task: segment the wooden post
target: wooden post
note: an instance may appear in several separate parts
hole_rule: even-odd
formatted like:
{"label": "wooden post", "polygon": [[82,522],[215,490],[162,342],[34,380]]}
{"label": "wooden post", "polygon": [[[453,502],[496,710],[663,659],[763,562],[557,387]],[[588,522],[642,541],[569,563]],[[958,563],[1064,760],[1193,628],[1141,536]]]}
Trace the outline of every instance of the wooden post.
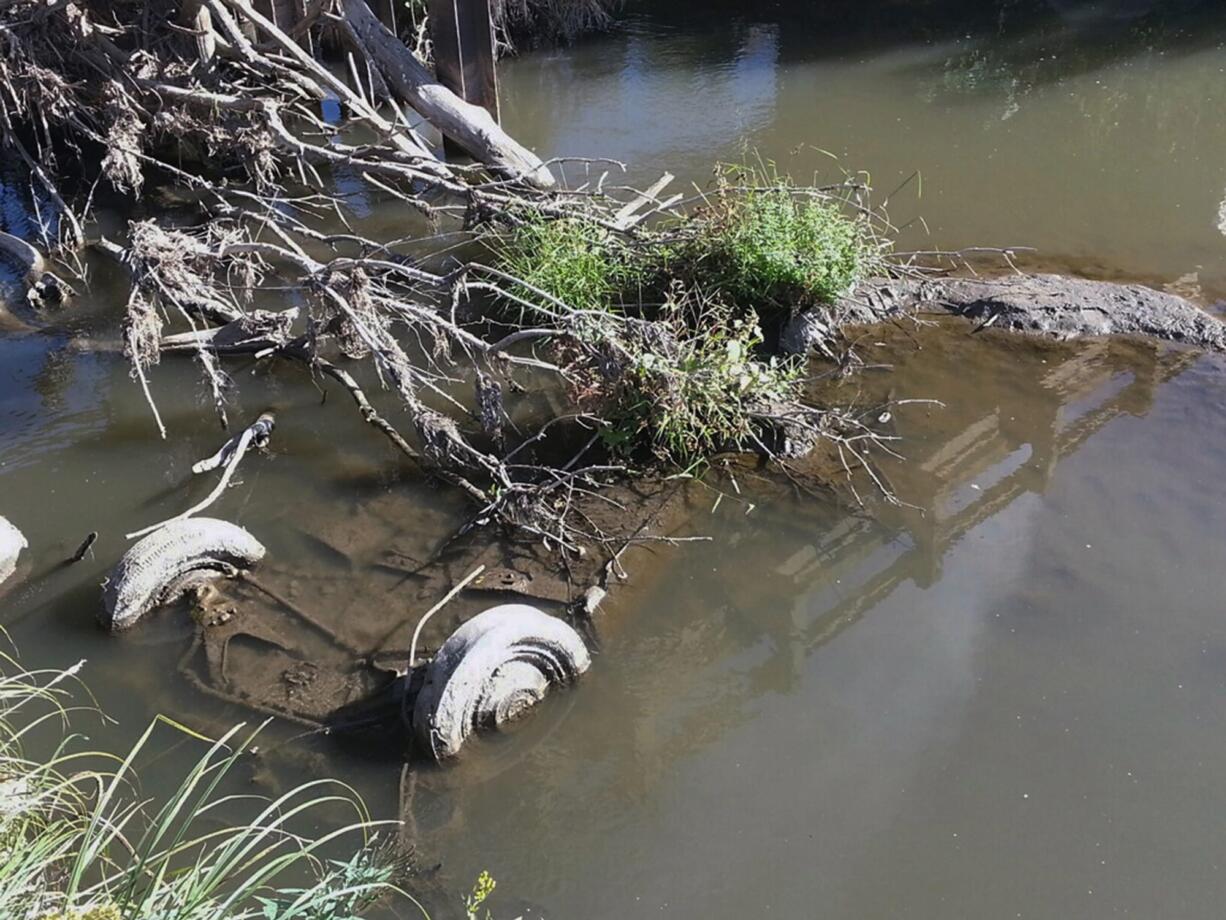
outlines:
{"label": "wooden post", "polygon": [[397,0],[375,0],[371,4],[372,9],[381,22],[391,31],[396,34],[399,34],[396,10]]}
{"label": "wooden post", "polygon": [[500,121],[495,55],[494,31],[490,0],[430,0],[429,19],[437,76],[441,83],[465,101],[485,108],[496,122]]}
{"label": "wooden post", "polygon": [[300,0],[255,0],[254,7],[267,18],[283,31],[288,32],[300,21],[304,8],[300,4]]}

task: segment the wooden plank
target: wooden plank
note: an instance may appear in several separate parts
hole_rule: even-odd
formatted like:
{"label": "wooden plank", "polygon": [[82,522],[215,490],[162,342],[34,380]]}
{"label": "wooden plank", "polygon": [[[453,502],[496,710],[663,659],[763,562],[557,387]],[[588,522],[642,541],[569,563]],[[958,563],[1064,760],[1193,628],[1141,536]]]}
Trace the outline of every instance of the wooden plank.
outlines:
{"label": "wooden plank", "polygon": [[[619,210],[615,216],[614,223],[622,229],[627,229],[637,223],[641,222],[647,216],[659,209],[658,197],[675,177],[666,171],[660,179],[645,191],[638,194],[636,198]],[[656,207],[642,216],[638,215],[639,210],[650,204]]]}
{"label": "wooden plank", "polygon": [[485,108],[496,122],[500,121],[491,0],[430,0],[429,17],[437,75],[440,82],[465,101]]}
{"label": "wooden plank", "polygon": [[461,43],[464,60],[465,86],[473,95],[469,101],[486,109],[497,123],[501,121],[496,62],[496,50],[492,0],[458,0],[459,6],[467,8],[462,18]]}

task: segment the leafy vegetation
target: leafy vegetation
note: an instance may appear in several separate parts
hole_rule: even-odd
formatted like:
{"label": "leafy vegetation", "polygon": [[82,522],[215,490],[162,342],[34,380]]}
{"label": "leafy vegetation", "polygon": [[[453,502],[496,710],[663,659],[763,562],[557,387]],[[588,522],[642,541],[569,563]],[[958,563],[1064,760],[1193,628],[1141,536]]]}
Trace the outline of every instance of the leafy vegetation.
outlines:
{"label": "leafy vegetation", "polygon": [[495,247],[501,269],[525,282],[515,293],[539,304],[542,293],[577,310],[626,310],[642,313],[676,279],[739,308],[776,311],[836,302],[871,271],[882,269],[881,247],[867,220],[849,215],[841,202],[813,188],[800,187],[768,167],[721,167],[714,188],[704,196],[704,206],[687,218],[669,220],[631,245],[625,238],[593,222],[575,217],[548,219],[538,215],[521,223]]}
{"label": "leafy vegetation", "polygon": [[526,220],[495,245],[499,269],[520,282],[511,284],[506,301],[518,311],[577,311],[573,328],[605,357],[583,377],[582,393],[604,398],[605,442],[625,455],[646,446],[655,456],[685,465],[722,450],[753,447],[765,416],[776,408],[798,405],[802,363],[765,354],[763,321],[779,325],[797,309],[834,304],[869,272],[882,268],[881,249],[868,221],[817,189],[799,187],[766,165],[719,169],[714,188],[703,197],[703,206],[686,217],[671,217],[631,238],[590,221],[573,218]]}
{"label": "leafy vegetation", "polygon": [[[465,909],[467,920],[482,920],[481,913],[482,906],[493,893],[497,885],[495,880],[488,871],[482,871],[476,880],[470,893],[465,897]],[[491,920],[492,915],[486,908],[484,920]]]}
{"label": "leafy vegetation", "polygon": [[698,229],[687,248],[693,274],[701,273],[731,301],[787,309],[834,301],[850,292],[872,260],[873,250],[865,223],[847,216],[841,207],[813,190],[796,188],[789,178],[778,176],[772,169],[739,169],[723,173],[703,212],[697,220]]}
{"label": "leafy vegetation", "polygon": [[548,306],[550,297],[578,311],[604,311],[623,308],[634,298],[645,276],[646,264],[611,232],[587,220],[569,217],[553,220],[535,216],[519,225],[509,237],[497,245],[498,267],[519,280],[512,287],[512,293],[530,302]]}
{"label": "leafy vegetation", "polygon": [[[241,725],[211,744],[178,786],[160,805],[137,794],[135,763],[155,732],[154,721],[124,758],[80,750],[81,737],[69,734],[70,686],[80,666],[61,672],[26,672],[10,656],[0,655],[0,917],[44,920],[348,920],[391,892],[408,897],[395,886],[403,861],[371,836],[375,825],[350,789],[331,780],[315,780],[255,807],[250,796],[225,795],[222,789],[256,733],[243,734]],[[339,807],[353,815],[349,824],[316,837],[296,828]],[[60,739],[47,759],[31,758],[24,749],[30,735],[50,730]],[[324,855],[339,844],[357,852],[339,862]],[[231,826],[221,816],[248,811]]]}
{"label": "leafy vegetation", "polygon": [[804,368],[800,361],[761,356],[762,332],[754,311],[736,311],[719,301],[703,301],[677,284],[656,320],[664,334],[630,339],[627,349],[630,357],[606,430],[606,441],[622,451],[646,441],[657,456],[687,466],[717,452],[749,446],[760,433],[755,430],[755,419],[774,405],[791,403],[797,398]]}

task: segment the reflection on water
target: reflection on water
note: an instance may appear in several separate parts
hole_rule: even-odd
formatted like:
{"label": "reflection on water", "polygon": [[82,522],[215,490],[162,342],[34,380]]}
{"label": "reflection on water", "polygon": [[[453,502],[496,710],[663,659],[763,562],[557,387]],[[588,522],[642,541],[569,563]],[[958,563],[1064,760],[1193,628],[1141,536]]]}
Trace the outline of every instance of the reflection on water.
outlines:
{"label": "reflection on water", "polygon": [[776,3],[638,4],[629,30],[568,49],[527,55],[508,64],[503,77],[505,115],[512,130],[547,155],[616,157],[630,164],[632,179],[648,182],[665,169],[702,184],[716,161],[761,154],[801,177],[837,175],[837,165],[869,171],[880,198],[920,174],[888,200],[904,248],[1034,245],[1046,259],[1071,260],[1084,270],[1171,282],[1194,271],[1217,297],[1226,292],[1226,243],[1218,228],[1226,171],[1226,88],[1225,7],[1210,0],[1162,4],[1025,2]]}
{"label": "reflection on water", "polygon": [[909,459],[884,470],[908,507],[853,514],[765,483],[745,486],[756,506],[751,513],[731,501],[693,526],[719,539],[672,557],[666,580],[618,599],[609,619],[632,621],[606,645],[589,681],[570,699],[566,722],[510,771],[483,782],[477,764],[419,778],[414,802],[438,830],[422,839],[458,879],[485,867],[554,916],[913,916],[1107,916],[1123,910],[1154,917],[1179,902],[1190,916],[1210,916],[1223,891],[1216,871],[1216,810],[1226,804],[1211,783],[1226,754],[1220,703],[1226,630],[1219,617],[1221,529],[1203,509],[1224,497],[1209,455],[1171,457],[1167,444],[1187,443],[1188,423],[1219,447],[1225,434],[1219,360],[1115,344],[1041,348],[969,337],[920,335],[920,351],[901,334],[877,355],[898,363],[889,383],[900,396],[938,396],[947,408],[901,410],[897,424]]}

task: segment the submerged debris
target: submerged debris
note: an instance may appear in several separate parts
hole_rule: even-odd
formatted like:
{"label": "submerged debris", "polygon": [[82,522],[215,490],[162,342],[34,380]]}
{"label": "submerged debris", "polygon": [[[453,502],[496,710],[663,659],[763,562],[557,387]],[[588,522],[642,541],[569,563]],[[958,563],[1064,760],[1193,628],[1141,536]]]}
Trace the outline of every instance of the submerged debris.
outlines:
{"label": "submerged debris", "polygon": [[0,232],[0,260],[16,269],[27,282],[33,282],[47,271],[46,263],[41,253],[23,239],[6,232]]}
{"label": "submerged debris", "polygon": [[127,552],[112,572],[103,589],[104,608],[100,617],[101,623],[113,632],[128,629],[148,612],[172,601],[194,588],[220,577],[231,577],[254,566],[265,556],[265,547],[244,529],[219,519],[193,518],[170,522],[140,541]]}
{"label": "submerged debris", "polygon": [[518,718],[543,698],[553,683],[570,683],[587,670],[592,660],[580,635],[564,622],[528,605],[510,604],[491,608],[465,623],[447,640],[429,666],[425,681],[413,707],[413,727],[415,735],[436,761],[445,761],[457,755],[465,741],[476,729],[499,729]]}
{"label": "submerged debris", "polygon": [[28,547],[28,543],[22,532],[1,515],[0,518],[0,583],[4,582],[14,573],[20,552]]}

